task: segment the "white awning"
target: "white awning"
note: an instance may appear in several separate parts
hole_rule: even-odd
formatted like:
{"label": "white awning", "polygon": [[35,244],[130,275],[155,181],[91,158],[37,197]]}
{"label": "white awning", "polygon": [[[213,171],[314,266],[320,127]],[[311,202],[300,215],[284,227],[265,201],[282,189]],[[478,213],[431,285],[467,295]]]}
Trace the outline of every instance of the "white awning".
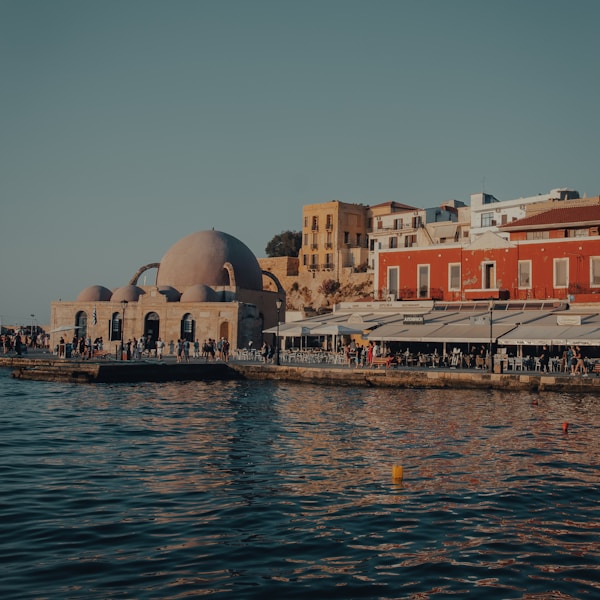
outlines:
{"label": "white awning", "polygon": [[549,345],[562,345],[561,339],[568,328],[554,325],[521,325],[498,339],[498,345],[533,345],[537,346],[546,344]]}
{"label": "white awning", "polygon": [[465,324],[446,325],[439,328],[427,337],[424,341],[458,343],[488,343],[495,340],[515,328],[515,325],[509,324],[493,324],[491,332],[489,324]]}

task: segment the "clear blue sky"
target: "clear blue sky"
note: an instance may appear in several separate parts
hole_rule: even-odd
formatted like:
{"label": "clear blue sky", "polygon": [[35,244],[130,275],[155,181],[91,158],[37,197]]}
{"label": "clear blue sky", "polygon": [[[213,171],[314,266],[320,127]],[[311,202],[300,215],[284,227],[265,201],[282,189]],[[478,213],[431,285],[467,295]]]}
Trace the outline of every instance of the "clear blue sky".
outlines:
{"label": "clear blue sky", "polygon": [[588,196],[599,195],[600,2],[596,0],[271,0],[0,0],[0,313],[3,324],[28,323],[33,312],[40,323],[48,323],[52,300],[74,300],[81,289],[96,283],[112,288],[125,284],[142,264],[159,261],[171,245],[190,232],[213,228],[238,236],[260,258],[269,239],[283,230],[301,230],[302,205],[333,200],[371,204],[393,200],[427,208],[452,198],[466,201],[483,187],[501,200],[533,195],[558,187],[571,187]]}

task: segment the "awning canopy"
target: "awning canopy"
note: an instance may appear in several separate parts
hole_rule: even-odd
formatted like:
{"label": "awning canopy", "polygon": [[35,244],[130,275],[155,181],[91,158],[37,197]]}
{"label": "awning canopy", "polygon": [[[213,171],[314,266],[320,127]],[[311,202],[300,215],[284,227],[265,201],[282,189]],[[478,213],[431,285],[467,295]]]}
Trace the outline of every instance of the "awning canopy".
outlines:
{"label": "awning canopy", "polygon": [[491,333],[489,325],[471,324],[463,323],[465,324],[456,324],[444,325],[428,335],[424,341],[458,343],[469,343],[486,344],[491,341],[495,342],[500,337],[514,329],[516,325],[506,324],[492,324]]}
{"label": "awning canopy", "polygon": [[554,340],[561,340],[568,327],[553,325],[521,325],[501,337],[498,341],[498,345],[523,345],[538,346],[546,344],[549,345],[562,345],[563,342]]}

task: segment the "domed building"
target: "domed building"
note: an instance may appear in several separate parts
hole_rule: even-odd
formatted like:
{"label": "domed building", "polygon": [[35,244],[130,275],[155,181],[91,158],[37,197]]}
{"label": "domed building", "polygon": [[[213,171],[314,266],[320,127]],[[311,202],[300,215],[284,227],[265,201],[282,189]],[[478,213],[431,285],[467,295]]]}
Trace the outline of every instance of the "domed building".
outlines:
{"label": "domed building", "polygon": [[[230,342],[231,349],[247,347],[251,341],[255,348],[262,344],[262,330],[276,325],[278,316],[276,300],[282,300],[279,319],[284,320],[285,292],[271,272],[263,271],[251,250],[238,239],[226,233],[211,230],[197,232],[184,237],[169,248],[159,263],[150,263],[139,268],[129,282],[113,290],[101,285],[91,285],[82,290],[74,302],[57,301],[51,304],[51,347],[55,346],[60,336],[103,338],[104,349],[117,352],[121,341],[144,336],[153,345],[159,337],[167,344],[178,339],[198,340],[227,338]],[[156,269],[156,280],[154,285],[139,284],[141,275]],[[264,284],[264,276],[274,281],[278,291],[270,291]]]}

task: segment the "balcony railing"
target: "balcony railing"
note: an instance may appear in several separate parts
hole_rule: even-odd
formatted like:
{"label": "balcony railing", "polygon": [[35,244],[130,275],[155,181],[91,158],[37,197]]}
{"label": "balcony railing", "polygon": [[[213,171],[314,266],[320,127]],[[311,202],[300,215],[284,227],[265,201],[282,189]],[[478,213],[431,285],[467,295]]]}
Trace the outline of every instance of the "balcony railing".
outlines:
{"label": "balcony railing", "polygon": [[333,270],[335,266],[334,267],[334,263],[325,263],[321,265],[321,270]]}

